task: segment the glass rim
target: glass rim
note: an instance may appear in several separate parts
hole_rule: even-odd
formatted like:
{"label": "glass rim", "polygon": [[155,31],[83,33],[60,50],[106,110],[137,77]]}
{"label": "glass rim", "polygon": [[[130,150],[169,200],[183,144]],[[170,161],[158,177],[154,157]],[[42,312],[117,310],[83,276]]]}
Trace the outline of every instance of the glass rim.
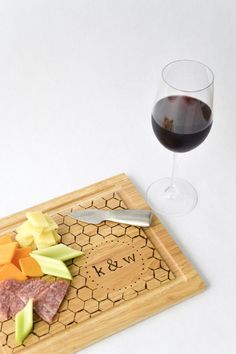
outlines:
{"label": "glass rim", "polygon": [[[214,84],[214,73],[210,67],[200,61],[192,59],[178,59],[170,62],[164,66],[161,72],[161,76],[163,81],[170,87],[178,91],[187,92],[199,92],[205,90]],[[212,78],[209,84],[196,90],[187,90],[179,88],[176,87],[170,84],[165,78],[165,70],[170,66],[173,64],[177,63],[180,62],[191,62],[199,64],[205,68],[211,74]]]}

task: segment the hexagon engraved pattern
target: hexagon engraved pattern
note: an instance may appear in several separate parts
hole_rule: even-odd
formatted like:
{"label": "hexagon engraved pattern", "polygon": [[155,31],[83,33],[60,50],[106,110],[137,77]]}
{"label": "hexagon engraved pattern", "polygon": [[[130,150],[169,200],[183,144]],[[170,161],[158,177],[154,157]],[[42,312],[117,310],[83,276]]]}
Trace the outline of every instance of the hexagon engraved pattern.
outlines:
{"label": "hexagon engraved pattern", "polygon": [[[67,294],[55,318],[50,325],[35,315],[33,331],[21,346],[16,346],[14,336],[14,320],[12,319],[0,323],[0,339],[5,353],[12,353],[29,346],[49,336],[76,324],[81,324],[85,321],[126,301],[160,286],[164,283],[171,281],[175,277],[163,259],[148,238],[142,228],[107,221],[94,225],[76,221],[67,215],[71,208],[57,213],[53,217],[59,226],[58,232],[63,243],[71,247],[85,252],[84,256],[67,263],[73,277]],[[92,208],[103,209],[126,209],[126,205],[117,193],[105,194],[102,198],[81,202],[71,209],[76,210]],[[44,279],[55,280],[52,276],[45,276]]]}

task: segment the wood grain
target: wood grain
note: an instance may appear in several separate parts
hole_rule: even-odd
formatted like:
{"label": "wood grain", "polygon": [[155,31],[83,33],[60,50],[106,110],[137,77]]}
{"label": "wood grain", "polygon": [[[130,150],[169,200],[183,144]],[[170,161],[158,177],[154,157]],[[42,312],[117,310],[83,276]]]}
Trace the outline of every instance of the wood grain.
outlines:
{"label": "wood grain", "polygon": [[[49,324],[36,317],[33,331],[22,346],[16,346],[14,336],[14,320],[9,320],[1,323],[0,340],[2,344],[2,353],[20,352],[25,353],[39,353],[43,350],[54,352],[60,354],[67,354],[83,348],[96,341],[120,330],[203,290],[205,286],[201,278],[160,222],[157,217],[153,218],[152,226],[145,229],[107,221],[98,225],[94,225],[78,222],[67,215],[69,211],[89,208],[108,209],[147,209],[147,205],[142,197],[124,173],[88,187],[34,207],[28,210],[39,210],[49,213],[59,225],[59,232],[62,243],[85,252],[85,256],[69,262],[68,266],[73,276],[68,292],[53,323]],[[11,232],[14,236],[14,229],[26,219],[24,211],[0,220],[0,231],[1,235]],[[49,279],[55,278],[44,276]]]}

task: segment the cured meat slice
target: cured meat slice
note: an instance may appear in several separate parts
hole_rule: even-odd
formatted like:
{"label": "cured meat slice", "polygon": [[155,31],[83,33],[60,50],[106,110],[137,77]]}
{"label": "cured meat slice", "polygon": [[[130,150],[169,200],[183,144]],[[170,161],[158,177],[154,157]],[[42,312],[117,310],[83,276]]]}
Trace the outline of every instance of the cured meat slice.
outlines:
{"label": "cured meat slice", "polygon": [[49,287],[51,283],[40,279],[31,279],[23,282],[9,279],[1,282],[0,285],[0,320],[3,321],[15,316],[20,310],[22,310],[30,298],[33,298],[34,302],[37,298],[45,289]]}
{"label": "cured meat slice", "polygon": [[10,280],[6,280],[2,282],[2,287],[3,285],[4,289],[6,289],[12,292],[17,292],[22,288],[24,283],[13,279],[8,279]]}
{"label": "cured meat slice", "polygon": [[5,321],[5,320],[9,319],[10,315],[10,292],[6,290],[2,289],[2,287],[1,286],[0,293],[0,319],[1,321]]}
{"label": "cured meat slice", "polygon": [[18,297],[26,304],[30,298],[33,298],[34,303],[35,302],[40,294],[46,289],[49,288],[49,287],[51,283],[48,282],[41,279],[31,279],[24,282],[22,287],[19,291],[18,293]]}
{"label": "cured meat slice", "polygon": [[53,283],[39,279],[32,279],[24,281],[7,280],[0,282],[0,321],[4,321],[10,318],[15,316],[20,310],[22,310],[30,298],[32,298],[34,302],[34,308],[36,313],[43,319],[48,322],[51,322],[59,308],[61,303],[63,300],[67,291],[69,284],[65,281],[58,281]]}
{"label": "cured meat slice", "polygon": [[22,283],[15,280],[5,280],[0,283],[0,317],[2,321],[10,318],[10,316],[13,316],[24,307],[24,303],[18,298],[17,294],[18,290],[22,287]]}
{"label": "cured meat slice", "polygon": [[48,322],[52,322],[53,318],[57,312],[65,296],[68,289],[69,285],[66,281],[61,280],[51,284],[49,288],[45,289],[39,296],[37,300],[35,301],[34,308],[35,312],[44,320]]}
{"label": "cured meat slice", "polygon": [[40,279],[32,279],[22,282],[14,280],[7,280],[1,283],[1,287],[2,291],[0,297],[0,303],[1,301],[0,310],[0,315],[2,320],[5,320],[15,316],[20,310],[22,310],[31,297],[35,301],[42,291],[43,291],[50,286],[50,283]]}
{"label": "cured meat slice", "polygon": [[10,295],[10,316],[13,317],[20,311],[24,308],[25,304],[18,296],[15,292],[14,294],[11,290]]}

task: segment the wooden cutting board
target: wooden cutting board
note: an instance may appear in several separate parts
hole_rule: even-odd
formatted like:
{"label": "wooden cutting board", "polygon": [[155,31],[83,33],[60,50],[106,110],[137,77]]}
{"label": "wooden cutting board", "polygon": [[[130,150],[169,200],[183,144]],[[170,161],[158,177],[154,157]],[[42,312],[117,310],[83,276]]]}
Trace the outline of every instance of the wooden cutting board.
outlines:
{"label": "wooden cutting board", "polygon": [[[109,222],[102,222],[99,226],[76,221],[67,215],[69,211],[89,208],[108,209],[147,209],[148,205],[124,173],[29,209],[48,212],[60,226],[58,232],[61,236],[61,241],[65,244],[85,252],[85,256],[75,259],[68,264],[73,277],[68,293],[51,325],[36,317],[33,331],[21,346],[16,346],[14,338],[14,320],[10,320],[0,323],[0,339],[2,346],[2,353],[20,352],[33,354],[44,351],[60,354],[67,354],[79,350],[136,322],[141,320],[203,290],[205,286],[201,278],[160,222],[157,217],[153,218],[152,227],[144,229],[137,227]],[[15,228],[25,220],[25,211],[0,220],[0,234],[14,233]]]}

